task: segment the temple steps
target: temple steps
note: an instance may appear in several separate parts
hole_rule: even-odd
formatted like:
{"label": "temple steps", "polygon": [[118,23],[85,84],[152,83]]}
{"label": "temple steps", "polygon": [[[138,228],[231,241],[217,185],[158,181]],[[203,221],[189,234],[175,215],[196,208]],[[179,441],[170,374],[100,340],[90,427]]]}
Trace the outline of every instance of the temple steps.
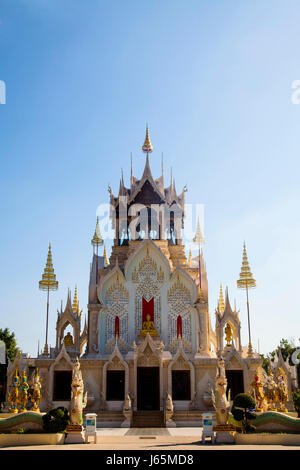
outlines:
{"label": "temple steps", "polygon": [[164,427],[164,413],[163,411],[155,410],[147,411],[142,410],[138,411],[133,411],[133,416],[132,427],[137,428],[147,428]]}
{"label": "temple steps", "polygon": [[216,415],[215,411],[211,411],[189,410],[175,410],[172,419],[176,424],[176,427],[196,427],[200,426],[201,427],[203,425],[202,420],[202,414],[206,412],[212,413],[213,423],[215,426],[216,422]]}
{"label": "temple steps", "polygon": [[[121,425],[124,421],[125,418],[122,412],[123,411],[96,411],[97,417],[97,428],[116,428],[121,427]],[[85,425],[85,418],[84,420],[84,427]]]}

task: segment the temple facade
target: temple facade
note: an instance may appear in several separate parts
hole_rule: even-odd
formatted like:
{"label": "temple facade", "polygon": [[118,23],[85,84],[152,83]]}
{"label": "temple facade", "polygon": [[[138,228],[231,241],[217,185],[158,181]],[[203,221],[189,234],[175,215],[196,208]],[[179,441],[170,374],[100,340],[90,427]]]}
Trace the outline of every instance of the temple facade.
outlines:
{"label": "temple facade", "polygon": [[[131,425],[137,425],[139,419],[151,423],[151,417],[159,419],[166,407],[167,397],[171,398],[174,410],[173,422],[176,426],[197,423],[200,412],[212,410],[212,399],[210,391],[214,386],[219,357],[224,357],[229,392],[232,400],[237,393],[249,390],[256,374],[262,377],[261,356],[242,345],[239,313],[230,303],[228,290],[222,292],[212,320],[209,312],[208,281],[203,253],[193,259],[186,254],[182,238],[184,222],[186,187],[177,195],[173,177],[166,188],[163,173],[155,180],[152,175],[149,160],[152,147],[147,129],[143,150],[147,156],[142,178],[135,178],[132,170],[128,189],[122,177],[117,196],[109,186],[112,225],[115,235],[110,257],[98,255],[98,246],[102,244],[100,229],[98,220],[93,240],[94,252],[90,269],[88,312],[87,319],[82,329],[81,314],[76,290],[73,300],[69,291],[65,307],[58,311],[56,326],[56,345],[35,358],[17,358],[9,370],[8,384],[18,368],[27,367],[28,375],[37,366],[42,382],[42,400],[39,407],[42,411],[69,404],[72,370],[75,359],[79,357],[84,383],[88,393],[87,411],[96,412],[103,426],[120,426],[124,420],[124,403],[130,399],[133,416]],[[285,369],[285,379],[289,385],[289,371]]]}

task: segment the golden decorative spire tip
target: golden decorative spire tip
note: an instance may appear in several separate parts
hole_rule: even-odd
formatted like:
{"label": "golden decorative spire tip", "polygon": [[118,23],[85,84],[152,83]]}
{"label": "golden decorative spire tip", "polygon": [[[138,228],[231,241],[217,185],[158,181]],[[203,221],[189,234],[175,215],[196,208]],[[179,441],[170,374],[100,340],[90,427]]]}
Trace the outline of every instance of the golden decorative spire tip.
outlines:
{"label": "golden decorative spire tip", "polygon": [[205,243],[205,239],[203,235],[200,226],[200,222],[198,217],[197,224],[197,226],[195,235],[193,239],[194,244],[195,243],[199,243],[197,244],[202,245]]}
{"label": "golden decorative spire tip", "polygon": [[42,290],[57,290],[58,288],[58,281],[56,281],[56,275],[55,275],[53,266],[51,249],[51,245],[49,242],[49,246],[47,259],[46,266],[44,269],[44,273],[42,274],[42,278],[39,282],[39,288]]}
{"label": "golden decorative spire tip", "polygon": [[99,217],[97,216],[96,228],[95,229],[94,235],[91,241],[91,244],[95,246],[103,245],[103,241],[100,230],[99,223]]}
{"label": "golden decorative spire tip", "polygon": [[72,307],[73,312],[75,313],[79,313],[80,311],[79,306],[79,302],[77,292],[77,284],[75,287],[74,297]]}
{"label": "golden decorative spire tip", "polygon": [[143,152],[147,153],[147,154],[152,152],[153,151],[153,147],[150,140],[148,126],[147,124],[146,129],[146,135],[143,147],[142,148]]}
{"label": "golden decorative spire tip", "polygon": [[240,275],[240,277],[237,282],[237,287],[243,289],[256,287],[256,281],[253,277],[248,260],[245,241],[244,243],[243,248],[243,254],[242,265]]}
{"label": "golden decorative spire tip", "polygon": [[218,305],[218,309],[220,313],[223,313],[225,308],[224,300],[223,295],[222,284],[220,284],[220,291]]}

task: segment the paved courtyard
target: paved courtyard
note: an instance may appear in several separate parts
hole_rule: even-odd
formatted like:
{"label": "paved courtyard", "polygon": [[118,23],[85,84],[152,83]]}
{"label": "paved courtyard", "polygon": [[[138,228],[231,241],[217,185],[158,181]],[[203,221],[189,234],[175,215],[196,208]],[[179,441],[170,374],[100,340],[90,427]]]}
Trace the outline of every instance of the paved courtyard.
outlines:
{"label": "paved courtyard", "polygon": [[202,428],[193,428],[132,428],[128,429],[116,428],[109,428],[97,429],[97,443],[93,444],[93,439],[87,444],[44,445],[0,448],[0,450],[63,450],[109,450],[113,451],[132,450],[144,450],[148,451],[167,450],[177,451],[186,450],[213,451],[224,450],[300,450],[300,446],[268,445],[212,445],[208,438],[205,445],[201,443]]}

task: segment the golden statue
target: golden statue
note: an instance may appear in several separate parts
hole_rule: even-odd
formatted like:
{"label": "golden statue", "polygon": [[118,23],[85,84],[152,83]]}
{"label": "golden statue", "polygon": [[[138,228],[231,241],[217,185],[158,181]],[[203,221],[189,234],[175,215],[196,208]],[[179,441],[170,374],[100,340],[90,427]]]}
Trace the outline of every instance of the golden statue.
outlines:
{"label": "golden statue", "polygon": [[39,404],[41,400],[41,380],[38,373],[38,369],[37,368],[34,374],[32,386],[32,392],[30,395],[30,400],[33,404],[30,411],[40,412],[39,405]]}
{"label": "golden statue", "polygon": [[225,332],[226,338],[225,336],[226,342],[227,342],[226,347],[230,347],[232,344],[232,336],[233,336],[231,327],[229,323],[227,323],[225,328]]}
{"label": "golden statue", "polygon": [[65,346],[74,346],[73,338],[70,332],[68,332],[66,336],[64,338],[64,342]]}
{"label": "golden statue", "polygon": [[28,392],[29,386],[27,382],[27,379],[25,369],[24,370],[22,376],[20,379],[19,384],[19,397],[18,401],[20,405],[19,413],[26,412],[26,407],[28,400]]}
{"label": "golden statue", "polygon": [[283,376],[279,375],[277,378],[277,397],[278,407],[278,411],[283,412],[287,412],[286,403],[288,399],[288,396],[286,384]]}
{"label": "golden statue", "polygon": [[20,378],[18,374],[18,370],[16,370],[12,385],[9,386],[8,401],[9,401],[11,405],[8,410],[11,413],[18,413],[19,393]]}
{"label": "golden statue", "polygon": [[148,332],[151,336],[158,336],[158,332],[156,330],[154,326],[154,322],[151,319],[150,313],[146,315],[146,320],[144,321],[142,325],[142,329],[140,333],[142,335],[147,335]]}
{"label": "golden statue", "polygon": [[256,402],[256,411],[259,412],[267,411],[268,406],[266,397],[265,397],[263,385],[259,378],[258,370],[256,370],[254,377],[254,381],[250,384],[252,388],[253,395]]}

